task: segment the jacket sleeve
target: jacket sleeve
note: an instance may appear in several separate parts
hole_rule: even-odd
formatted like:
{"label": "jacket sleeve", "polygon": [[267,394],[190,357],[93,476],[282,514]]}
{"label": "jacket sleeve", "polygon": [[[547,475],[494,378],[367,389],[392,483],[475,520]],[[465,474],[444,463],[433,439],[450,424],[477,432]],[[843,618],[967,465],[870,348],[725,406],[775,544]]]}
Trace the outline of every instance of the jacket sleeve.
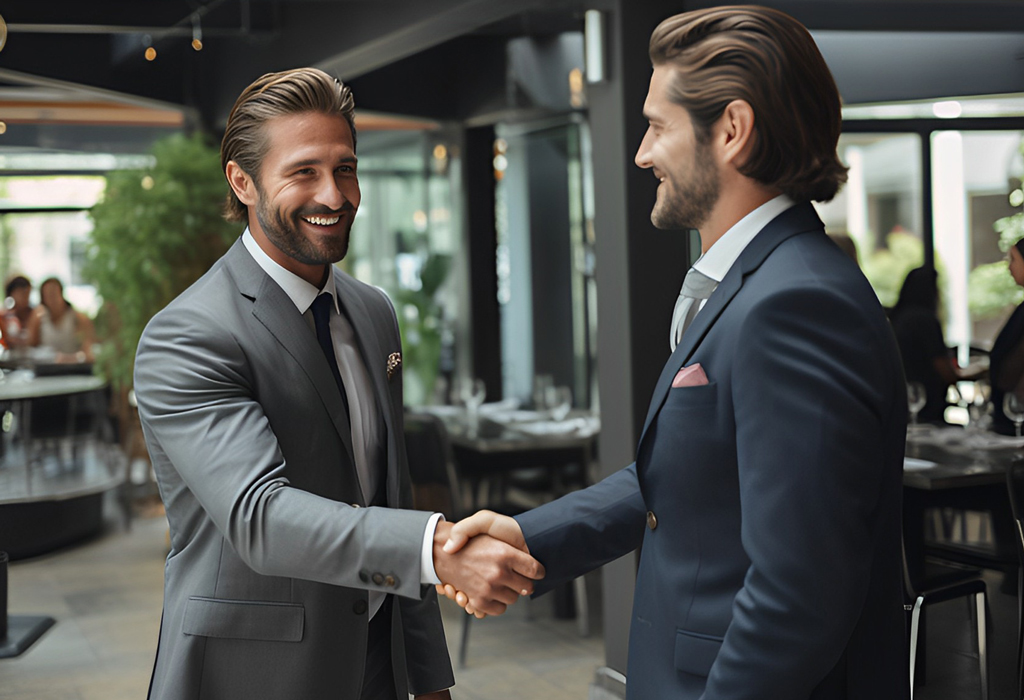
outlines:
{"label": "jacket sleeve", "polygon": [[[848,299],[817,289],[792,289],[765,297],[745,316],[732,369],[740,492],[742,544],[751,561],[743,585],[734,599],[732,619],[708,678],[704,699],[805,698],[837,663],[853,633],[868,594],[877,543],[900,537],[898,520],[887,516],[898,508],[901,463],[892,453],[899,421],[906,419],[905,396],[896,354],[878,351],[893,346],[885,327]],[[892,574],[893,597],[899,599],[899,567]]]}
{"label": "jacket sleeve", "polygon": [[535,594],[540,594],[622,556],[640,546],[644,533],[646,508],[639,487],[634,463],[589,487],[570,494],[515,517],[521,527],[531,553],[545,568],[547,576],[535,586]]}
{"label": "jacket sleeve", "polygon": [[[181,481],[247,566],[262,575],[291,577],[418,598],[424,594],[420,581],[420,548],[429,513],[382,508],[359,508],[292,487],[287,477],[285,459],[261,405],[254,399],[245,353],[231,334],[206,310],[178,305],[166,309],[149,324],[140,342],[135,369],[135,388],[143,427],[154,462],[166,479]],[[375,584],[366,571],[394,571],[395,585]]]}

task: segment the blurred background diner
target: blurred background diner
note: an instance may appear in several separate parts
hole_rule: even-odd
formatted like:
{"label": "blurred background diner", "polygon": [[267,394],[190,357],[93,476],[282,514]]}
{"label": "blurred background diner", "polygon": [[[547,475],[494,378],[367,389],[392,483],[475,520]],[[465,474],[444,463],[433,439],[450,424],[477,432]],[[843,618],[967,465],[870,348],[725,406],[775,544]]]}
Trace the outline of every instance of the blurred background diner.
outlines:
{"label": "blurred background diner", "polygon": [[[649,219],[657,182],[631,160],[647,125],[642,109],[651,71],[647,44],[651,29],[668,14],[717,2],[470,0],[360,2],[350,0],[149,0],[144,3],[59,1],[0,5],[0,279],[6,280],[0,384],[0,551],[9,551],[9,614],[25,648],[0,660],[0,696],[10,700],[46,697],[139,698],[146,692],[156,644],[167,528],[139,428],[132,387],[134,349],[147,320],[207,269],[241,233],[220,216],[226,188],[216,147],[238,91],[263,72],[313,64],[341,77],[355,92],[361,202],[343,269],[389,295],[401,324],[408,446],[418,504],[455,518],[481,506],[513,513],[588,484],[632,462],[651,392],[668,353],[664,338],[684,272],[701,251],[694,233],[656,231]],[[839,157],[850,169],[846,188],[817,211],[889,311],[904,360],[913,415],[904,474],[908,625],[918,624],[915,699],[1020,698],[1019,542],[1010,469],[1024,454],[1018,431],[1024,421],[1024,190],[1024,4],[1007,1],[765,0],[807,24],[831,69],[844,101]],[[621,698],[636,557],[625,557],[544,598],[516,605],[506,618],[475,621],[441,601],[458,681],[453,698],[507,698],[510,688],[540,700]]]}

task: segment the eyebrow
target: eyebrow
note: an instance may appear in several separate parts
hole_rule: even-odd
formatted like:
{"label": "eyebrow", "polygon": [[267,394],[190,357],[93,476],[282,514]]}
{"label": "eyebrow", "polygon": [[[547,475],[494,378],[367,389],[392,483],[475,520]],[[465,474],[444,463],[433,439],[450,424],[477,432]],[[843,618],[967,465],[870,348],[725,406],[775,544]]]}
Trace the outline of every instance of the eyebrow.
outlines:
{"label": "eyebrow", "polygon": [[[319,165],[323,163],[325,159],[315,158],[309,158],[288,163],[284,169],[289,170],[314,165]],[[356,164],[358,160],[355,156],[347,156],[339,160],[337,164]]]}

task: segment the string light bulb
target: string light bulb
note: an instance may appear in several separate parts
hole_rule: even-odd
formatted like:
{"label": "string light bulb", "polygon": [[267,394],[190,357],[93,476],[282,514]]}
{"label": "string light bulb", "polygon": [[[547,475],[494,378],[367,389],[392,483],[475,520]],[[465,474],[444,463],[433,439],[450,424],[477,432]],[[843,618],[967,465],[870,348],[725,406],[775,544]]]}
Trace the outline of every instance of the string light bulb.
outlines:
{"label": "string light bulb", "polygon": [[156,49],[153,47],[151,38],[149,34],[143,35],[143,43],[146,47],[144,54],[146,60],[151,62],[154,61],[157,55]]}
{"label": "string light bulb", "polygon": [[0,134],[5,134],[7,129],[7,126],[5,122],[1,121],[0,122]]}
{"label": "string light bulb", "polygon": [[199,15],[193,13],[192,18],[193,29],[191,45],[196,52],[201,51],[203,47],[202,36],[202,32]]}
{"label": "string light bulb", "polygon": [[8,30],[7,25],[3,17],[0,15],[0,50],[1,52],[6,44],[8,34]]}

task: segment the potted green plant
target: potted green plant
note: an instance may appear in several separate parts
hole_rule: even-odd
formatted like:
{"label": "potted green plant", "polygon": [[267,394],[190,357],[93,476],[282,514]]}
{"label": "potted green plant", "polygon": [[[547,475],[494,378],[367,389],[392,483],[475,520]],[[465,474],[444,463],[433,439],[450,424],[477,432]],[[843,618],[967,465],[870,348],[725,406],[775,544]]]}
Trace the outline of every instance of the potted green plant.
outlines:
{"label": "potted green plant", "polygon": [[125,435],[131,429],[122,422],[130,413],[124,400],[131,387],[135,353],[142,332],[150,318],[197,279],[225,252],[239,233],[238,225],[226,222],[221,213],[227,186],[221,169],[218,151],[198,133],[188,136],[177,133],[152,144],[153,166],[147,170],[110,172],[103,198],[90,211],[94,226],[88,244],[84,276],[94,284],[103,303],[97,322],[101,347],[95,369],[110,381]]}

